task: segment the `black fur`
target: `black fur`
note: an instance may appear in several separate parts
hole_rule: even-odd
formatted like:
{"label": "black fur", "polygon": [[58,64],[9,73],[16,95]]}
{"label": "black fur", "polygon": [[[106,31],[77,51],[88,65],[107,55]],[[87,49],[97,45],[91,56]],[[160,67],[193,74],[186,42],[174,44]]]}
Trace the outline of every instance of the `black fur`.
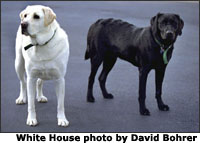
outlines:
{"label": "black fur", "polygon": [[103,96],[108,99],[113,98],[113,95],[108,93],[105,86],[106,79],[108,74],[114,65],[118,57],[129,62],[138,67],[139,71],[139,97],[140,113],[143,115],[151,115],[145,104],[146,92],[146,83],[148,74],[151,69],[155,69],[156,77],[156,97],[159,109],[163,111],[169,110],[169,107],[163,103],[161,96],[162,92],[162,84],[166,67],[167,66],[163,61],[160,44],[154,40],[156,39],[163,45],[165,50],[171,45],[172,46],[167,53],[167,58],[169,62],[173,51],[173,45],[178,35],[181,35],[184,23],[177,14],[163,14],[159,13],[151,19],[151,26],[143,28],[139,28],[133,25],[128,23],[121,20],[109,19],[100,19],[93,24],[91,26],[88,33],[87,42],[87,49],[85,55],[85,60],[90,58],[91,62],[91,72],[89,77],[87,97],[87,102],[94,102],[95,100],[93,96],[93,85],[95,78],[96,73],[102,62],[103,64],[103,69],[99,77],[99,81]]}

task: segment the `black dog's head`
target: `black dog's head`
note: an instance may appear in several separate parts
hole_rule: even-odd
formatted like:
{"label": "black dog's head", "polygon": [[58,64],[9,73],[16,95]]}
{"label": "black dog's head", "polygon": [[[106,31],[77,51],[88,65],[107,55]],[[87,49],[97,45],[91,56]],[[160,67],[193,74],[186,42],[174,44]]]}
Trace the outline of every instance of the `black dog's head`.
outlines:
{"label": "black dog's head", "polygon": [[182,31],[184,24],[183,20],[181,19],[179,15],[175,14],[168,14],[158,13],[156,16],[152,17],[151,22],[151,29],[152,27],[153,34],[159,36],[163,42],[169,44],[174,43],[177,37],[177,36],[182,34]]}

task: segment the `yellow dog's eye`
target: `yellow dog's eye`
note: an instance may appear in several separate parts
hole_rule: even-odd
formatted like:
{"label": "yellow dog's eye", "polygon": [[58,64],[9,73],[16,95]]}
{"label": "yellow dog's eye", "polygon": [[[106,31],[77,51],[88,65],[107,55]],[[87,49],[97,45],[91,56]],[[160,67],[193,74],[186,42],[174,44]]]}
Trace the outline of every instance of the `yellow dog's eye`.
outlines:
{"label": "yellow dog's eye", "polygon": [[39,19],[40,17],[36,14],[34,14],[33,18],[35,19]]}

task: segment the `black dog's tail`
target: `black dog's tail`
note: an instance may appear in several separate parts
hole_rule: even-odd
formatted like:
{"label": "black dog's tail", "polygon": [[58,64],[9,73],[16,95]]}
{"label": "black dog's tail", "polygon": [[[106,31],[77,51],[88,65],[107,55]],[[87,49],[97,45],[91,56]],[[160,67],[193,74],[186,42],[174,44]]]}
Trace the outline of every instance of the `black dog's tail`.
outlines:
{"label": "black dog's tail", "polygon": [[89,29],[88,31],[87,38],[87,46],[85,54],[85,60],[86,60],[93,57],[95,54],[96,56],[96,51],[94,47],[95,47],[94,44],[93,40],[94,42],[94,35],[97,35],[94,33],[95,31],[94,32],[95,28],[95,24],[92,24]]}
{"label": "black dog's tail", "polygon": [[85,54],[85,60],[89,59],[90,58],[89,49],[89,45],[87,45],[87,48]]}

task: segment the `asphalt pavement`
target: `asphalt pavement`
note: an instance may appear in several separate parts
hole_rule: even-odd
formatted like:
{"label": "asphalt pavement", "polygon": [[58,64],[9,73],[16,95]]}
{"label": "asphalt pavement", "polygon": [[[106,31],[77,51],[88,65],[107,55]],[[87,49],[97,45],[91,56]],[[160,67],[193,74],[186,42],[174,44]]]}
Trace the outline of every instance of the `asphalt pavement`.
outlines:
{"label": "asphalt pavement", "polygon": [[[199,3],[195,2],[138,2],[107,1],[101,2],[63,2],[30,2],[26,1],[20,2],[16,2],[12,1],[8,2],[3,1],[1,4],[1,131],[4,132],[199,132]],[[155,16],[158,12],[177,13],[183,19],[185,24],[183,30],[182,36],[178,37],[172,58],[167,68],[163,88],[163,98],[166,104],[170,105],[170,111],[166,112],[162,112],[158,110],[155,98],[155,76],[153,70],[149,75],[147,85],[147,95],[146,104],[151,113],[149,117],[139,115],[138,96],[138,69],[126,61],[118,60],[108,77],[107,84],[108,91],[114,95],[114,100],[109,100],[103,99],[97,78],[101,70],[99,69],[94,86],[94,95],[96,99],[96,103],[87,103],[86,98],[88,78],[90,71],[90,62],[84,60],[86,45],[87,32],[90,25],[100,18],[117,18],[134,24],[140,27],[149,26],[151,17]],[[26,126],[27,110],[27,104],[23,105],[16,105],[15,100],[19,95],[19,81],[15,72],[14,66],[15,54],[15,39],[18,26],[20,24],[19,13],[28,5],[39,4],[51,7],[57,15],[57,20],[69,36],[70,50],[70,55],[67,74],[66,75],[66,90],[65,105],[66,115],[70,123],[69,127],[65,128],[57,126],[56,111],[56,97],[54,89],[54,85],[52,81],[46,81],[44,84],[44,93],[48,99],[48,103],[36,103],[37,118],[40,125],[33,127]]]}

